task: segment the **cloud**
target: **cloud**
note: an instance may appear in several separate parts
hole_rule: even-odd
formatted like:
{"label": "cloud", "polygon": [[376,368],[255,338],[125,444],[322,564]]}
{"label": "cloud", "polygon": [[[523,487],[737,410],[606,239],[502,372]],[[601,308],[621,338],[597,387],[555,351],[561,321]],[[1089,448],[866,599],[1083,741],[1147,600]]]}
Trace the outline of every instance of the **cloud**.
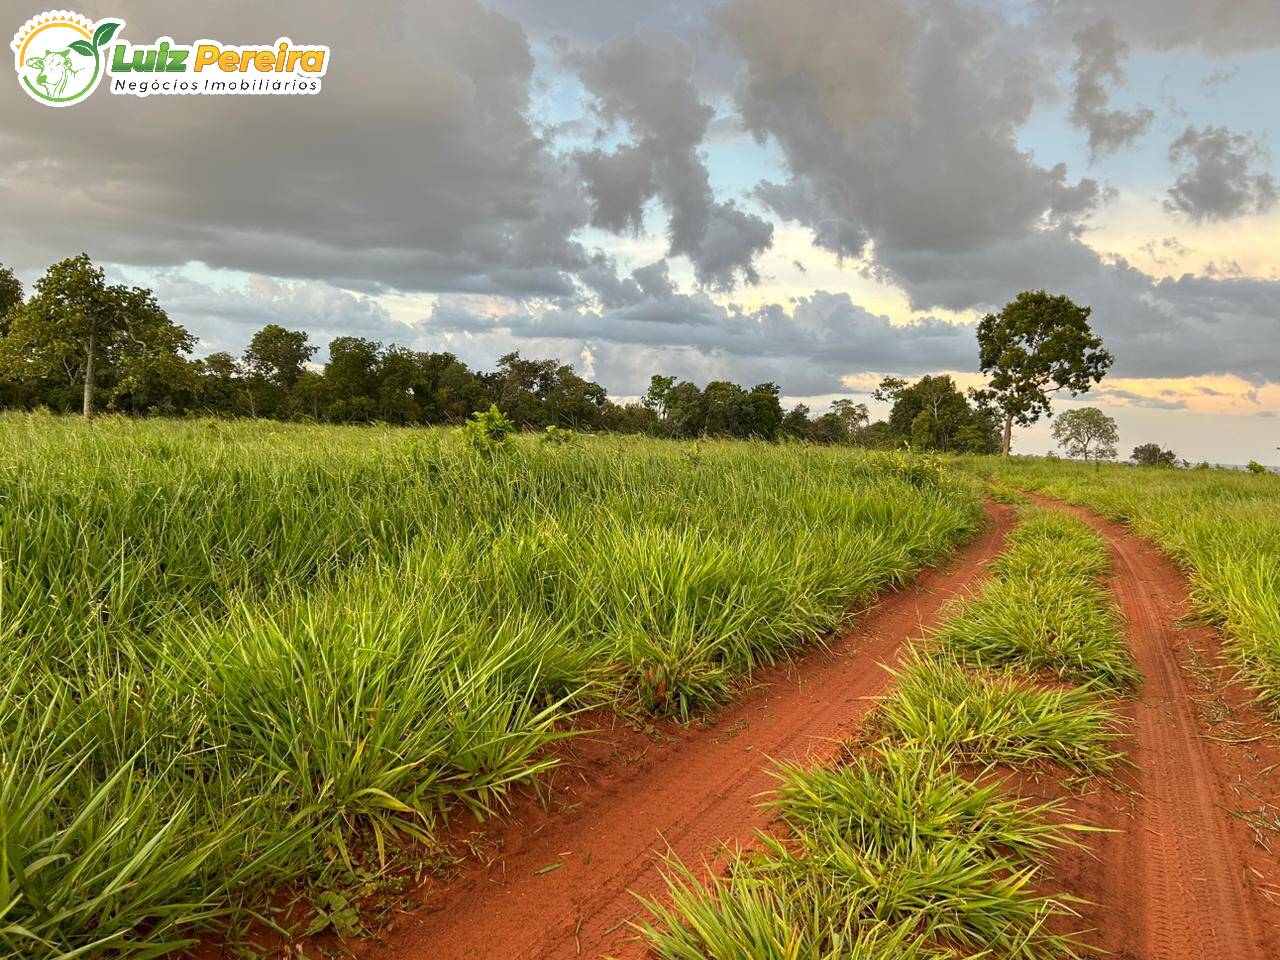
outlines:
{"label": "cloud", "polygon": [[664,300],[672,298],[676,293],[666,260],[660,260],[632,271],[630,277],[622,278],[618,277],[616,261],[599,250],[591,259],[587,267],[579,272],[579,279],[595,297],[603,309],[611,310],[636,304],[644,300]]}
{"label": "cloud", "polygon": [[607,124],[623,124],[634,139],[610,152],[595,149],[578,153],[578,164],[592,202],[591,224],[611,231],[639,233],[644,223],[644,205],[656,196],[668,213],[668,256],[688,256],[699,283],[716,290],[731,290],[740,279],[756,284],[755,256],[772,245],[772,224],[728,201],[720,202],[714,198],[708,168],[698,152],[715,111],[701,100],[693,80],[693,54],[687,43],[668,33],[636,33],[590,52],[571,52],[567,57],[596,101],[595,110]]}
{"label": "cloud", "polygon": [[1175,183],[1169,190],[1163,206],[1171,212],[1180,213],[1197,222],[1221,220],[1268,211],[1275,205],[1277,198],[1276,182],[1270,173],[1256,169],[1268,161],[1269,155],[1262,143],[1250,133],[1236,134],[1224,127],[1204,127],[1199,129],[1189,126],[1170,146],[1169,159],[1179,173]]}
{"label": "cloud", "polygon": [[1074,96],[1070,117],[1073,124],[1088,132],[1091,155],[1094,159],[1129,146],[1149,130],[1155,118],[1155,112],[1145,106],[1129,111],[1109,109],[1110,86],[1121,86],[1124,81],[1123,60],[1128,56],[1129,46],[1117,37],[1115,21],[1105,17],[1094,25],[1076,33],[1073,40],[1079,53],[1073,67],[1075,75]]}
{"label": "cloud", "polygon": [[841,256],[861,257],[873,240],[876,259],[891,265],[896,256],[922,251],[959,252],[1022,236],[1045,224],[1076,222],[1107,198],[1094,180],[1069,181],[1065,165],[1043,167],[1018,145],[1017,132],[1030,115],[1045,77],[1017,30],[985,11],[944,2],[917,9],[892,0],[811,0],[783,5],[764,0],[736,0],[724,9],[717,22],[743,55],[746,70],[736,99],[746,128],[761,140],[772,138],[782,148],[791,177],[786,183],[762,182],[755,195],[778,215],[809,227],[815,243]]}
{"label": "cloud", "polygon": [[1280,47],[1280,6],[1272,0],[1128,0],[1118,3],[1113,0],[1035,0],[1034,14],[1048,34],[1069,35],[1105,16],[1115,19],[1120,35],[1143,49],[1168,50],[1187,48],[1198,49],[1215,56]]}
{"label": "cloud", "polygon": [[521,25],[471,0],[437,0],[425,5],[376,0],[361,5],[233,2],[213,4],[167,1],[129,4],[124,35],[139,42],[168,32],[183,41],[208,36],[248,43],[288,36],[332,45],[332,61],[320,96],[150,97],[143,101],[102,90],[67,117],[52,116],[10,83],[0,87],[0,150],[9,159],[0,187],[0,246],[36,266],[86,247],[98,259],[146,266],[190,261],[283,277],[314,279],[359,289],[498,291],[529,296],[567,296],[573,292],[571,275],[586,259],[574,236],[591,213],[574,166],[560,161],[534,131],[526,115],[533,59]]}
{"label": "cloud", "polygon": [[412,335],[412,328],[393,320],[384,306],[374,297],[348,292],[322,282],[310,281],[293,282],[252,274],[242,286],[220,287],[195,279],[181,269],[165,269],[151,273],[146,281],[171,317],[200,338],[199,354],[222,350],[239,353],[255,331],[270,322],[307,332],[312,342],[322,347],[335,337],[345,335],[360,336],[387,342],[402,342]]}
{"label": "cloud", "polygon": [[1220,88],[1230,82],[1238,75],[1240,67],[1237,65],[1230,68],[1219,68],[1215,69],[1201,80],[1200,86],[1208,96],[1214,96]]}
{"label": "cloud", "polygon": [[1234,373],[1253,382],[1280,382],[1280,280],[1199,276],[1157,279],[1119,257],[1102,257],[1069,230],[1038,231],[1018,240],[1002,241],[961,253],[918,251],[896,258],[894,276],[908,290],[915,309],[997,310],[1022,290],[1045,288],[1093,308],[1092,323],[1116,358],[1112,376],[1149,377]]}
{"label": "cloud", "polygon": [[[588,343],[601,371],[618,378],[606,381],[611,390],[625,395],[636,392],[656,369],[670,369],[685,377],[694,372],[750,383],[762,377],[779,381],[793,394],[838,393],[847,374],[870,370],[915,375],[932,370],[972,367],[977,357],[973,326],[929,318],[898,325],[853,303],[848,294],[817,291],[787,307],[773,302],[751,311],[721,306],[702,293],[691,295],[669,293],[610,310],[554,309],[541,312],[490,313],[457,298],[441,298],[424,328],[434,333],[546,344],[568,356],[579,344]],[[627,350],[638,350],[652,365],[620,373],[617,358]]]}

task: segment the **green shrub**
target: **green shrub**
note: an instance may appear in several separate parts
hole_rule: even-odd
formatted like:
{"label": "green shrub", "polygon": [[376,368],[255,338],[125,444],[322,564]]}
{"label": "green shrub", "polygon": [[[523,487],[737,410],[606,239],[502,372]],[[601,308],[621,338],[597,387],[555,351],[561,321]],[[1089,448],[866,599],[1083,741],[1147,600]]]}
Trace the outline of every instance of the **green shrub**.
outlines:
{"label": "green shrub", "polygon": [[487,411],[476,412],[464,426],[464,434],[468,442],[473,448],[488,451],[503,444],[515,431],[515,426],[499,409],[496,405],[491,405]]}

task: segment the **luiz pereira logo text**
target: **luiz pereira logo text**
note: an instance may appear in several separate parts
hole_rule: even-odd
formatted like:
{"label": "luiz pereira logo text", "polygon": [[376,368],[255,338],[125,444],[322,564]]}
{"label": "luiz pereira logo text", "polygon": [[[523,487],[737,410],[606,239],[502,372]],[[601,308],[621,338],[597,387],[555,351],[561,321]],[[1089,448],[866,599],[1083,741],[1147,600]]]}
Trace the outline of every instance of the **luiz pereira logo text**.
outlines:
{"label": "luiz pereira logo text", "polygon": [[149,42],[133,43],[121,36],[125,21],[112,17],[93,21],[73,11],[53,10],[29,18],[15,34],[11,44],[19,86],[38,103],[61,108],[82,102],[104,84],[112,93],[143,97],[157,95],[279,95],[319,93],[330,59],[329,46],[297,43],[284,36],[268,44],[237,45],[206,39],[183,44],[166,35]]}

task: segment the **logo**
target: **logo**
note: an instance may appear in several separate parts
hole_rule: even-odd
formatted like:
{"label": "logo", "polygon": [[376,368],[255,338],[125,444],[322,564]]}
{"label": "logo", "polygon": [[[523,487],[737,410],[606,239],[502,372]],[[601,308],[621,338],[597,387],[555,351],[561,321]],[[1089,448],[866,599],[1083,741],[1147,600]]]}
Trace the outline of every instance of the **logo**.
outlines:
{"label": "logo", "polygon": [[71,11],[48,11],[27,21],[14,37],[12,44],[19,81],[24,90],[37,101],[55,107],[64,107],[80,102],[95,90],[105,71],[106,46],[124,22],[109,18],[95,23]]}
{"label": "logo", "polygon": [[30,18],[15,35],[12,44],[19,83],[34,100],[53,107],[69,106],[86,99],[106,76],[111,93],[145,97],[156,94],[318,94],[330,58],[327,45],[296,45],[286,36],[264,45],[235,45],[204,39],[189,45],[175,42],[171,36],[158,37],[154,42],[134,44],[116,36],[125,23],[117,17],[94,22],[72,11],[54,10]]}

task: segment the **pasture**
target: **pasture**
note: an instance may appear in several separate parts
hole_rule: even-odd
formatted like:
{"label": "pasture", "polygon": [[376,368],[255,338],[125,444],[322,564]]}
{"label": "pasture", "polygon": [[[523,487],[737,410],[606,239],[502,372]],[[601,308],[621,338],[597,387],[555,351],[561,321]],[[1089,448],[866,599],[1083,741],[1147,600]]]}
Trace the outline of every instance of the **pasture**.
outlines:
{"label": "pasture", "polygon": [[202,931],[229,929],[260,914],[273,890],[346,882],[395,859],[408,842],[425,861],[443,817],[455,809],[500,813],[508,790],[546,770],[576,711],[603,705],[639,715],[693,716],[725,700],[747,673],[831,632],[857,607],[944,556],[976,530],[981,514],[975,485],[910,457],[760,444],[521,436],[489,449],[473,449],[459,431],[326,427],[240,422],[79,422],[46,415],[0,416],[0,736],[3,855],[0,859],[0,944],[22,956],[161,955]]}

